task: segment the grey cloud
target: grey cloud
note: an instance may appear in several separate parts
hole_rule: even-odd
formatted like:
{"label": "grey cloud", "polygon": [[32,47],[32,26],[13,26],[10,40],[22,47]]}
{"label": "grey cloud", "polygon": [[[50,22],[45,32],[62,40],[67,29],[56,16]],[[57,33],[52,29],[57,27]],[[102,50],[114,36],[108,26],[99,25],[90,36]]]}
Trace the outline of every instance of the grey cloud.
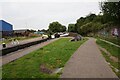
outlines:
{"label": "grey cloud", "polygon": [[2,19],[3,19],[13,24],[14,25],[14,29],[28,28],[31,29],[43,29],[43,28],[47,29],[50,22],[57,21],[58,21],[62,24],[66,25],[66,26],[70,23],[75,23],[77,19],[81,17],[81,16],[85,16],[91,12],[94,13],[98,14],[100,12],[99,7],[99,6],[98,2],[59,2],[61,3],[57,2],[19,2],[21,3],[17,2],[4,2],[1,4],[2,10]]}

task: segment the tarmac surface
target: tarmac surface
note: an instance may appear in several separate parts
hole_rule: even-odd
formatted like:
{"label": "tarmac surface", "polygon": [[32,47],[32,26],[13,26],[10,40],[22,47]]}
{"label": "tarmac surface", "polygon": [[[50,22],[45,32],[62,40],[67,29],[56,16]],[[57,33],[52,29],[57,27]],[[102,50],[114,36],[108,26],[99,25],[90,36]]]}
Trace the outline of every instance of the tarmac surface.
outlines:
{"label": "tarmac surface", "polygon": [[[105,78],[106,80],[110,80],[108,79],[107,78],[118,78],[114,72],[112,70],[108,64],[105,60],[100,51],[96,43],[95,44],[95,39],[93,38],[89,38],[89,40],[82,44],[75,53],[74,53],[66,64],[63,70],[63,72],[60,78]],[[1,66],[17,59],[27,54],[28,54],[33,51],[38,49],[55,41],[59,39],[58,37],[57,39],[53,39],[39,44],[28,47],[11,53],[6,55],[2,57],[0,57],[0,61],[2,61],[2,65],[1,63],[0,66]],[[117,80],[115,79],[114,79],[113,80]],[[111,80],[113,79],[109,79]]]}
{"label": "tarmac surface", "polygon": [[[98,47],[96,43],[94,38],[89,38],[89,40],[82,44],[75,53],[74,53],[66,64],[63,70],[63,72],[60,78],[101,78],[105,78],[105,80],[110,80],[106,78],[118,78],[114,72],[112,70],[108,64],[105,60]],[[115,79],[109,79],[112,80],[117,80]],[[93,79],[89,79],[91,80]]]}

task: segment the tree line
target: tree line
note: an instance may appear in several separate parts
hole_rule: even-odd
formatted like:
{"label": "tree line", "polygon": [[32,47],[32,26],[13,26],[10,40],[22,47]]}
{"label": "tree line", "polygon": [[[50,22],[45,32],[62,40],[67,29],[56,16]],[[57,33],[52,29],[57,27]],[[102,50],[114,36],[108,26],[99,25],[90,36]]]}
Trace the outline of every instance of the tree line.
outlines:
{"label": "tree line", "polygon": [[[68,27],[68,32],[73,32],[78,33],[82,35],[86,35],[90,33],[94,33],[94,34],[100,30],[101,30],[108,27],[115,25],[120,25],[120,2],[100,2],[99,6],[100,5],[101,12],[97,15],[92,13],[89,14],[85,17],[81,17],[78,19],[77,20],[75,24],[69,24]],[[49,32],[52,33],[61,32],[65,32],[66,30],[66,26],[63,25],[56,21],[57,22],[53,22],[49,24]]]}

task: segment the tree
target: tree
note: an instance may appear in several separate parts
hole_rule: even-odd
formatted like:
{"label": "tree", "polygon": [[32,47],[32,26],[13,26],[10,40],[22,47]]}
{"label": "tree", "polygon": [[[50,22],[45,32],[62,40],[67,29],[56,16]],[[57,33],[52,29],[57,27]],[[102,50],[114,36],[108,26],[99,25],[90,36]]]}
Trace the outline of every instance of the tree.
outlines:
{"label": "tree", "polygon": [[65,32],[66,31],[66,27],[62,25],[63,26],[61,26],[59,31],[61,32]]}
{"label": "tree", "polygon": [[57,22],[53,22],[49,24],[49,30],[53,32],[54,33],[58,32],[62,32],[66,31],[66,27],[62,25],[58,22],[56,21]]}
{"label": "tree", "polygon": [[28,30],[28,31],[34,33],[32,32],[36,32],[36,30],[30,29],[32,30]]}
{"label": "tree", "polygon": [[39,31],[43,32],[47,32],[47,30],[43,29]]}
{"label": "tree", "polygon": [[96,18],[96,14],[93,14],[91,13],[86,16],[86,21],[85,19],[86,22],[85,23],[91,22],[92,21]]}
{"label": "tree", "polygon": [[84,26],[85,19],[87,18],[82,17],[78,19],[76,24],[75,25],[75,32],[79,33],[80,35],[81,33],[80,28],[83,24]]}
{"label": "tree", "polygon": [[68,32],[76,32],[75,29],[75,24],[69,24],[68,27]]}
{"label": "tree", "polygon": [[118,2],[101,2],[100,6],[101,4],[101,9],[103,13],[104,19],[107,21],[105,22],[114,21],[115,23],[119,23],[120,19],[120,1]]}
{"label": "tree", "polygon": [[[89,30],[86,29],[91,29],[88,26],[91,26],[92,23],[89,22],[93,22],[97,16],[96,14],[92,14],[92,13],[89,14],[86,17],[82,17],[78,19],[76,24],[75,25],[75,31],[80,34],[86,34],[87,33],[87,31],[90,32]],[[84,30],[85,28],[86,30]],[[88,23],[89,23],[89,24]],[[87,24],[87,25],[86,24]],[[90,24],[90,25],[89,25]],[[84,25],[84,26],[83,26]],[[86,26],[85,25],[86,25]],[[84,27],[84,28],[83,28]]]}

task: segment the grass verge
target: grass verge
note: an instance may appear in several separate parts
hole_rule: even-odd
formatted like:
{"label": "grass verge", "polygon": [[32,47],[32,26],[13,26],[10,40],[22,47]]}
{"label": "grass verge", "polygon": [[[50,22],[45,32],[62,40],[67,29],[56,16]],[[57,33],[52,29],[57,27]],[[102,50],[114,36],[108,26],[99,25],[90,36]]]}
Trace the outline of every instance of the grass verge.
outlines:
{"label": "grass verge", "polygon": [[104,51],[101,51],[107,62],[111,64],[110,65],[112,69],[120,79],[120,71],[116,72],[115,68],[116,69],[120,70],[119,69],[119,63],[117,62],[115,62],[112,60],[110,58]]}
{"label": "grass verge", "polygon": [[[107,51],[111,53],[111,55],[116,57],[119,58],[120,54],[120,48],[117,47],[102,41],[98,39],[97,39],[96,43],[107,50]],[[120,64],[118,59],[118,62],[113,61],[108,54],[101,50],[102,53],[108,63],[110,63],[110,66],[112,69],[120,79],[120,69],[119,63]],[[119,71],[116,71],[116,69],[119,70]]]}
{"label": "grass verge", "polygon": [[57,78],[61,75],[59,74],[47,74],[40,71],[40,65],[46,65],[48,69],[55,70],[53,69],[64,67],[65,64],[73,53],[76,51],[79,46],[87,40],[88,39],[81,40],[83,41],[72,42],[68,41],[71,39],[69,38],[62,38],[52,43],[47,45],[48,46],[44,46],[44,47],[32,52],[27,55],[23,56],[24,57],[17,59],[19,60],[14,61],[2,66],[3,70],[2,72],[3,78]]}
{"label": "grass verge", "polygon": [[111,42],[120,46],[120,38],[118,37],[107,36],[103,37],[105,36],[100,36],[95,38],[100,38]]}
{"label": "grass verge", "polygon": [[113,45],[107,43],[98,39],[97,39],[96,43],[102,47],[104,48],[111,53],[111,55],[116,57],[120,56],[120,48],[117,47]]}

